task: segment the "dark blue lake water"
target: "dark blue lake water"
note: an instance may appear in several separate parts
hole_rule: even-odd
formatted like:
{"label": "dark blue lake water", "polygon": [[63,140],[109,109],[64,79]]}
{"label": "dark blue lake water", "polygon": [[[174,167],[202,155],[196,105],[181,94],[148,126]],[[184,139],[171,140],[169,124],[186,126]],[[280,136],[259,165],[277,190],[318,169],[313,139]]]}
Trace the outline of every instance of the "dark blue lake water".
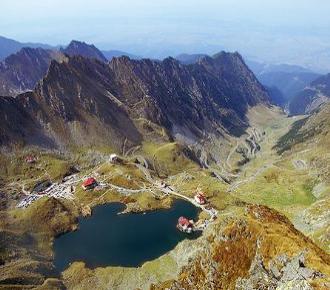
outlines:
{"label": "dark blue lake water", "polygon": [[125,214],[117,215],[126,207],[122,204],[118,203],[114,203],[98,206],[93,209],[93,216],[79,219],[79,230],[65,234],[55,239],[54,244],[54,248],[55,258],[54,263],[57,270],[62,271],[69,266],[70,263],[77,261],[83,261],[91,268],[109,266],[117,266],[136,267],[141,265],[145,262],[156,258],[164,254],[172,249],[181,241],[186,238],[193,239],[198,237],[198,233],[190,234],[191,235],[182,233],[176,229],[176,224],[179,217],[184,216],[196,220],[198,213],[198,209],[188,202],[181,200],[177,200],[170,209],[164,209],[142,214]]}

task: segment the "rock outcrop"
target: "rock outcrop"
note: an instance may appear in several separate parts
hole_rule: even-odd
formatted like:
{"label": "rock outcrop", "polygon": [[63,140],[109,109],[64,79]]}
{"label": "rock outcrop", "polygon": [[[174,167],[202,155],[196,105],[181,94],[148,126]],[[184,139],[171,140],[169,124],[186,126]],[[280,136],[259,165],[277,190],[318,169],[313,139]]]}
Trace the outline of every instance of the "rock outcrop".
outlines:
{"label": "rock outcrop", "polygon": [[0,63],[0,95],[5,96],[13,96],[29,90],[33,90],[36,84],[43,78],[47,71],[52,60],[56,60],[60,62],[65,58],[61,53],[54,50],[47,50],[40,48],[22,48],[20,51],[7,57],[4,61]]}
{"label": "rock outcrop", "polygon": [[234,289],[238,290],[257,289],[325,289],[330,286],[330,258],[309,240],[296,230],[287,218],[264,206],[248,206],[245,215],[234,218],[228,218],[217,224],[207,238],[208,242],[200,253],[195,256],[183,269],[176,280],[166,281],[157,285],[152,285],[150,289],[169,289],[173,290],[184,289]]}

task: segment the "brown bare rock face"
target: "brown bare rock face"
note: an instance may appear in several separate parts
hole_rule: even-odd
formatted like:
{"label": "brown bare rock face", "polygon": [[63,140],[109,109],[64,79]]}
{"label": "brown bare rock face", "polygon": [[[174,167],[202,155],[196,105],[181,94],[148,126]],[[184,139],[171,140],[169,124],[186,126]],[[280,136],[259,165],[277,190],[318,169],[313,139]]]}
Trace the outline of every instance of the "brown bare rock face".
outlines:
{"label": "brown bare rock face", "polygon": [[43,77],[46,73],[52,60],[62,61],[64,57],[61,53],[53,50],[47,50],[40,48],[22,48],[20,51],[7,57],[4,61],[0,63],[0,95],[5,96],[12,96],[29,90],[33,90],[35,86]]}
{"label": "brown bare rock face", "polygon": [[[268,104],[268,96],[265,90],[247,67],[238,53],[222,53],[214,56],[202,58],[197,64],[183,65],[171,57],[163,61],[141,60],[132,60],[127,57],[114,58],[109,64],[90,58],[78,56],[71,57],[60,63],[53,60],[46,75],[33,92],[23,94],[10,101],[12,110],[16,110],[31,121],[18,126],[18,135],[25,144],[35,143],[28,134],[22,134],[31,129],[31,123],[35,124],[32,128],[42,128],[36,131],[48,139],[48,146],[51,142],[55,146],[71,144],[105,144],[120,148],[125,140],[129,145],[140,144],[144,135],[135,126],[134,120],[145,119],[165,128],[169,138],[182,140],[186,143],[196,143],[209,134],[214,134],[220,137],[226,134],[240,136],[249,125],[245,115],[249,107],[259,104]],[[16,140],[8,137],[13,133],[8,128],[9,122],[5,120],[0,126],[4,140]],[[46,145],[42,139],[39,145]],[[3,146],[8,142],[3,141]]]}
{"label": "brown bare rock face", "polygon": [[174,135],[178,134],[187,135],[193,138],[201,136],[205,130],[210,132],[223,129],[231,134],[240,135],[248,125],[245,116],[248,106],[252,106],[262,102],[268,103],[268,95],[244,63],[239,54],[222,53],[212,57],[202,58],[198,63],[190,65],[183,65],[171,57],[161,62],[147,60],[135,61],[125,57],[113,59],[110,63],[119,86],[121,101],[136,102],[139,106],[134,108],[136,113],[168,128]]}

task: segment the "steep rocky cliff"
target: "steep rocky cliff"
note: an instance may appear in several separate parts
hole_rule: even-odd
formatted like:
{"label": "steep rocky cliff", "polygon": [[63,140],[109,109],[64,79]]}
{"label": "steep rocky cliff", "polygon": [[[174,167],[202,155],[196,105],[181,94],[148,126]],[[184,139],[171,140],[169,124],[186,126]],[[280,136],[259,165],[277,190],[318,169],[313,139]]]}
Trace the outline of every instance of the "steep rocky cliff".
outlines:
{"label": "steep rocky cliff", "polygon": [[[108,64],[89,57],[73,56],[62,62],[53,61],[46,75],[33,92],[23,94],[10,101],[13,105],[11,111],[16,108],[30,118],[37,126],[39,134],[47,137],[54,145],[83,144],[107,144],[119,148],[125,141],[132,145],[141,143],[144,132],[139,131],[135,124],[137,120],[147,120],[164,128],[169,138],[179,139],[188,144],[197,143],[210,133],[221,137],[226,134],[238,136],[243,133],[248,124],[245,114],[249,107],[259,104],[268,104],[268,95],[237,53],[233,54],[223,52],[213,57],[202,58],[197,64],[183,65],[170,57],[161,62],[149,60],[132,60],[127,57],[115,58]],[[5,119],[1,126],[3,138],[1,142],[3,146],[16,138],[8,138],[13,135],[10,129],[10,119]],[[23,123],[18,127],[19,139],[28,144],[34,144],[29,135],[21,133],[30,128],[30,123]],[[39,145],[45,145],[41,138]]]}
{"label": "steep rocky cliff", "polygon": [[37,83],[46,73],[52,60],[62,61],[64,57],[61,53],[53,50],[47,50],[40,48],[22,48],[20,51],[7,57],[4,61],[0,63],[0,95],[11,96],[33,89]]}

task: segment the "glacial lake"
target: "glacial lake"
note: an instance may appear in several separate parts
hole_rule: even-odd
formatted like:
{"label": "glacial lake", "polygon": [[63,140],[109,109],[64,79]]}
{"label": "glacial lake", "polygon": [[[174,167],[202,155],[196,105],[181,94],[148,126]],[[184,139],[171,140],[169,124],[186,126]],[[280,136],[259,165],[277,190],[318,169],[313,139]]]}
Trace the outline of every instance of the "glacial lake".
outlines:
{"label": "glacial lake", "polygon": [[144,262],[152,260],[157,258],[171,250],[181,241],[185,239],[195,239],[200,235],[199,233],[187,234],[178,231],[176,227],[177,221],[180,216],[184,216],[196,220],[198,215],[199,210],[190,203],[182,200],[176,200],[170,209],[163,209],[151,212],[141,213],[118,214],[125,208],[125,205],[118,203],[112,203],[98,206],[93,209],[93,215],[86,218],[79,218],[79,228],[77,231],[64,234],[55,239],[53,247],[55,256],[54,263],[56,270],[61,272],[67,268],[70,264],[76,261],[84,261],[89,268],[112,266],[135,267],[141,266]]}

